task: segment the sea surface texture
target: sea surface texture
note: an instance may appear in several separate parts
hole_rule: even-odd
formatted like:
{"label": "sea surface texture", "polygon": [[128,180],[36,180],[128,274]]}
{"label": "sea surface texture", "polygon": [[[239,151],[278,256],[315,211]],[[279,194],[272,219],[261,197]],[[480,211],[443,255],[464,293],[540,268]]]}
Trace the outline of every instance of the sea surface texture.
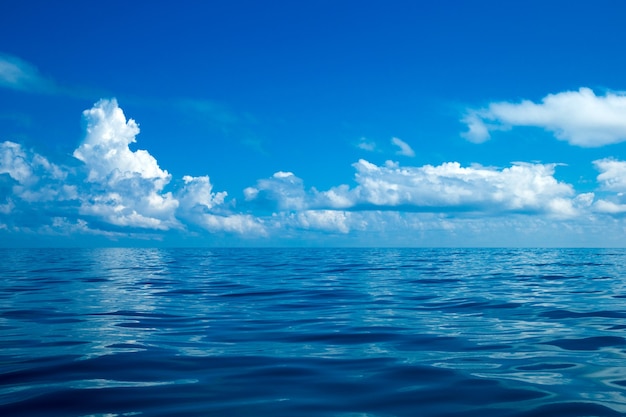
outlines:
{"label": "sea surface texture", "polygon": [[0,251],[0,416],[338,416],[626,416],[626,250],[389,249],[22,249]]}

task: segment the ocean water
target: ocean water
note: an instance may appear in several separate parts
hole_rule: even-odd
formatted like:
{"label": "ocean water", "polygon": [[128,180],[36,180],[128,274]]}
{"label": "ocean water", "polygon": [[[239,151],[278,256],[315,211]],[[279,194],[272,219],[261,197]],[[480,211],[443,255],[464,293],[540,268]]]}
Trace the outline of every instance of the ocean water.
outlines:
{"label": "ocean water", "polygon": [[626,250],[607,249],[191,249],[0,249],[0,416],[324,416],[626,416]]}

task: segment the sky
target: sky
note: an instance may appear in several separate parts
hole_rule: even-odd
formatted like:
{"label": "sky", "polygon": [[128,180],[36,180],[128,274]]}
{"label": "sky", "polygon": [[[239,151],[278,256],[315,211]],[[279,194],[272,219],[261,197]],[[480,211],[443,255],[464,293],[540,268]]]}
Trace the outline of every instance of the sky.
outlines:
{"label": "sky", "polygon": [[552,247],[626,247],[626,31],[626,2],[617,0],[581,1],[327,1],[121,1],[89,2],[69,0],[58,2],[27,0],[2,4],[0,16],[0,246],[227,246]]}

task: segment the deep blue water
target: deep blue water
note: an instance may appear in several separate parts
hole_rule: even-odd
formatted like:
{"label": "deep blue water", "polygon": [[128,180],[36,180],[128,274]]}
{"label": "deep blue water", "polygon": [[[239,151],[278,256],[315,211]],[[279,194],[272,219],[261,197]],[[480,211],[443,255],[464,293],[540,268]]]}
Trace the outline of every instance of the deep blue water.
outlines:
{"label": "deep blue water", "polygon": [[0,251],[0,416],[303,416],[626,416],[626,250],[390,249],[24,249]]}

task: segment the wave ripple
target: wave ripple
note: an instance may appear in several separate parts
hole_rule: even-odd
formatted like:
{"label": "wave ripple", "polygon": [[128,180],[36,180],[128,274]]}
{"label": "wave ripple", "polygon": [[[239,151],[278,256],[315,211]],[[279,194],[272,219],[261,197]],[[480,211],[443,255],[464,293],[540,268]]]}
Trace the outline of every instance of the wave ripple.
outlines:
{"label": "wave ripple", "polygon": [[344,416],[611,416],[626,415],[626,307],[626,250],[399,249],[90,249],[20,250],[1,249],[0,264],[0,416]]}

